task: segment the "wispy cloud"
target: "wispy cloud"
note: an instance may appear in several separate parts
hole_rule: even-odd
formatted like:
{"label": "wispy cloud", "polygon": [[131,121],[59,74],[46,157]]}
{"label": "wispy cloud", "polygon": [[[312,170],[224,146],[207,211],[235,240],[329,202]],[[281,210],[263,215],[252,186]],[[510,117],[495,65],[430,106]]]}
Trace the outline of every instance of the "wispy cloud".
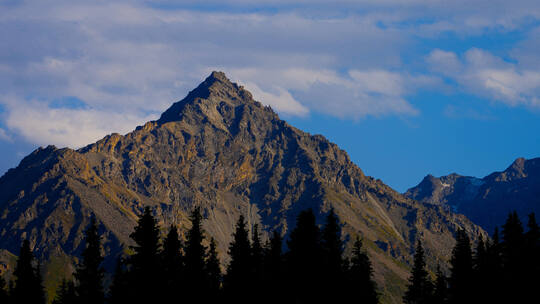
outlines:
{"label": "wispy cloud", "polygon": [[506,61],[486,51],[478,49],[470,49],[460,56],[455,53],[441,50],[435,50],[431,52],[427,59],[433,70],[457,82],[460,87],[475,94],[499,101],[512,106],[522,105],[535,108],[540,107],[540,72],[535,70],[531,70],[516,63]]}
{"label": "wispy cloud", "polygon": [[[316,111],[346,119],[360,119],[367,116],[417,115],[421,112],[409,99],[418,89],[439,85],[438,77],[452,78],[471,92],[515,104],[534,106],[538,103],[537,73],[495,57],[484,51],[457,54],[451,50],[434,50],[429,58],[432,71],[409,65],[403,61],[402,52],[413,48],[418,41],[450,32],[460,35],[479,35],[488,30],[512,31],[540,18],[540,6],[534,1],[525,0],[512,2],[495,0],[463,1],[392,0],[376,1],[313,1],[247,1],[162,1],[100,1],[89,2],[61,1],[2,2],[0,12],[0,103],[5,106],[4,123],[8,132],[17,133],[33,143],[54,143],[61,146],[80,146],[111,132],[124,132],[163,111],[172,102],[181,98],[215,67],[223,70],[252,90],[256,98],[284,114],[304,116]],[[531,42],[514,51],[517,57],[534,62],[538,43]],[[59,107],[55,101],[72,97],[86,104],[84,108],[71,108],[68,102]]]}

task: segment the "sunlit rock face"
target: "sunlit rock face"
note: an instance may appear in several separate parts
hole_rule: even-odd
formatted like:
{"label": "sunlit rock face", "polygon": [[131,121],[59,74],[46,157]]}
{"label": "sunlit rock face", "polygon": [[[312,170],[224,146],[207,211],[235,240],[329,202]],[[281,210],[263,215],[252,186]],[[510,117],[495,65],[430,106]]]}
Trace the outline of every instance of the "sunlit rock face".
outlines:
{"label": "sunlit rock face", "polygon": [[217,240],[221,257],[226,263],[228,246],[235,222],[240,214],[245,215],[250,227],[256,223],[267,233],[276,229],[286,236],[291,230],[300,211],[312,207],[321,225],[329,209],[336,211],[344,231],[343,239],[347,241],[360,235],[374,264],[376,276],[387,303],[400,303],[415,241],[420,237],[425,244],[429,265],[448,260],[454,243],[453,233],[460,227],[465,228],[474,239],[482,230],[465,218],[432,204],[421,204],[398,193],[380,181],[364,175],[360,168],[352,162],[346,152],[320,135],[311,135],[287,124],[271,109],[254,100],[249,92],[228,80],[223,73],[214,72],[182,100],[173,104],[157,121],[149,122],[126,135],[112,134],[95,143],[78,150],[60,149],[51,146],[36,150],[0,179],[0,248],[16,254],[22,240],[28,238],[41,259],[74,261],[82,249],[81,237],[91,217],[96,217],[104,237],[104,249],[107,256],[106,265],[113,265],[115,257],[130,245],[129,235],[144,207],[151,205],[164,231],[171,225],[178,227],[181,234],[190,226],[188,215],[194,206],[200,206],[205,219],[204,226],[208,236]]}

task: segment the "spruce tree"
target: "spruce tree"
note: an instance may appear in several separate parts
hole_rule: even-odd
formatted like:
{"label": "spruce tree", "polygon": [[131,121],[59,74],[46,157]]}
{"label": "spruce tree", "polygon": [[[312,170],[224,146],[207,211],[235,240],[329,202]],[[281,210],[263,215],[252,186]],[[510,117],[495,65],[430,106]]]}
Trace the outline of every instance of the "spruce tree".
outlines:
{"label": "spruce tree", "polygon": [[220,263],[217,251],[215,239],[211,238],[206,261],[206,268],[208,292],[208,296],[209,300],[208,302],[213,303],[217,302],[220,298],[221,292],[220,293],[221,279],[221,272]]}
{"label": "spruce tree", "polygon": [[162,276],[160,258],[161,251],[159,241],[159,228],[150,208],[146,207],[133,232],[130,236],[136,245],[131,247],[134,253],[129,259],[130,266],[128,274],[129,285],[132,290],[132,300],[136,303],[160,302],[162,293],[160,288],[164,285],[161,280]]}
{"label": "spruce tree", "polygon": [[58,288],[57,293],[54,300],[53,300],[52,304],[77,304],[82,303],[76,294],[75,287],[73,281],[69,281],[65,279],[63,279],[61,284]]}
{"label": "spruce tree", "polygon": [[435,283],[432,301],[433,304],[443,304],[447,302],[448,298],[448,284],[446,276],[443,273],[439,265],[438,264],[437,269]]}
{"label": "spruce tree", "polygon": [[530,298],[535,296],[537,286],[540,286],[540,228],[536,221],[535,214],[531,213],[528,217],[528,225],[527,223],[528,230],[525,235],[526,248],[525,249],[524,256],[526,268],[523,280],[525,284],[524,288],[526,293],[525,297]]}
{"label": "spruce tree", "polygon": [[339,226],[338,219],[333,210],[330,211],[326,219],[326,223],[322,232],[322,238],[321,242],[322,248],[322,263],[321,268],[322,272],[321,276],[323,280],[322,284],[325,286],[323,298],[327,301],[334,300],[344,294],[340,289],[344,284],[346,282],[340,281],[344,278],[343,271],[343,260],[342,256],[343,252],[343,245],[341,239],[341,227]]}
{"label": "spruce tree", "polygon": [[362,241],[357,237],[353,246],[352,256],[350,260],[350,265],[347,274],[347,280],[344,286],[348,289],[340,291],[346,296],[341,298],[344,300],[349,299],[354,299],[357,303],[374,304],[378,303],[378,297],[377,286],[373,278],[373,269],[369,258],[362,248]]}
{"label": "spruce tree", "polygon": [[264,259],[263,247],[261,243],[259,228],[258,224],[255,224],[252,229],[251,244],[251,262],[250,260],[252,270],[250,284],[249,288],[251,293],[250,297],[253,298],[257,297],[257,295],[261,293],[262,288],[263,272],[263,257]]}
{"label": "spruce tree", "polygon": [[121,257],[119,257],[116,262],[116,266],[111,286],[110,286],[108,302],[110,304],[121,304],[128,303],[131,299],[130,283],[129,280],[130,278],[127,271],[127,264],[125,260]]}
{"label": "spruce tree", "polygon": [[450,263],[451,265],[451,274],[449,280],[449,303],[466,303],[471,301],[472,288],[473,268],[472,251],[469,237],[463,229],[459,229],[456,234],[456,244],[453,249]]}
{"label": "spruce tree", "polygon": [[283,245],[283,241],[280,233],[276,230],[274,230],[271,237],[265,245],[264,253],[263,281],[262,285],[264,289],[263,292],[266,296],[262,299],[263,303],[277,303],[283,300],[280,296],[283,292],[284,286],[284,261],[282,249]]}
{"label": "spruce tree", "polygon": [[181,253],[182,246],[176,227],[171,225],[168,233],[163,243],[162,259],[163,273],[163,280],[164,298],[169,299],[174,298],[175,295],[179,293],[183,293],[182,276],[184,272],[182,251]]}
{"label": "spruce tree", "polygon": [[473,261],[474,279],[476,283],[476,288],[473,289],[474,294],[470,296],[472,297],[476,303],[485,299],[485,294],[488,293],[493,286],[490,285],[491,278],[489,277],[492,270],[490,268],[488,249],[489,245],[489,239],[486,244],[481,233],[478,238],[478,242],[476,248]]}
{"label": "spruce tree", "polygon": [[34,264],[35,263],[33,254],[28,240],[24,240],[20,250],[20,252],[14,271],[15,280],[13,288],[11,292],[11,299],[14,304],[24,304],[28,303],[45,304],[45,296],[42,284],[39,266],[35,267]]}
{"label": "spruce tree", "polygon": [[510,213],[503,227],[502,233],[503,235],[503,241],[501,245],[502,253],[503,272],[504,284],[504,293],[501,297],[506,301],[517,302],[521,303],[527,300],[524,297],[524,287],[526,282],[523,281],[525,269],[530,266],[525,264],[524,254],[525,248],[525,239],[522,224],[516,212]]}
{"label": "spruce tree", "polygon": [[85,233],[85,248],[82,253],[82,262],[77,268],[75,275],[77,282],[76,290],[78,295],[80,304],[99,304],[104,303],[104,293],[103,284],[104,270],[101,266],[103,259],[101,252],[101,236],[99,235],[98,228],[95,218],[92,218],[89,226]]}
{"label": "spruce tree", "polygon": [[430,303],[433,290],[433,284],[429,278],[428,273],[426,269],[426,264],[425,260],[424,251],[420,239],[418,239],[415,252],[414,259],[413,267],[407,290],[404,296],[404,303],[411,304],[419,304]]}
{"label": "spruce tree", "polygon": [[184,284],[185,288],[186,302],[193,303],[200,300],[200,295],[204,294],[207,278],[205,269],[206,249],[203,244],[204,236],[204,232],[202,228],[202,215],[199,207],[195,207],[191,213],[190,218],[192,225],[186,236],[185,251],[185,277]]}
{"label": "spruce tree", "polygon": [[297,218],[296,227],[291,231],[289,239],[287,243],[289,250],[286,256],[287,277],[289,290],[288,293],[292,298],[293,302],[300,303],[312,303],[318,300],[318,295],[312,290],[321,290],[321,274],[320,267],[322,260],[322,251],[320,239],[320,231],[316,224],[315,216],[311,208],[300,212]]}
{"label": "spruce tree", "polygon": [[233,235],[233,239],[229,247],[230,262],[227,268],[227,272],[224,278],[224,286],[227,297],[229,301],[233,300],[240,303],[249,303],[249,298],[246,291],[249,291],[252,283],[252,264],[251,247],[244,217],[241,214],[236,225],[235,231]]}

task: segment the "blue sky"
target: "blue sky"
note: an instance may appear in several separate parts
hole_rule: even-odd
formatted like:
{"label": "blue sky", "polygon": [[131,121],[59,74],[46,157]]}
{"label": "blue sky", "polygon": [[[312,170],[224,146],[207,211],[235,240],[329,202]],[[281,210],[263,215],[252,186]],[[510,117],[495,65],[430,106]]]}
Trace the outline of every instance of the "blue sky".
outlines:
{"label": "blue sky", "polygon": [[222,70],[233,80],[245,85],[259,101],[271,106],[290,123],[311,133],[322,134],[341,146],[367,174],[379,178],[400,192],[415,185],[428,173],[438,176],[454,172],[481,177],[495,170],[503,170],[517,157],[540,158],[540,2],[528,0],[505,1],[495,0],[384,0],[372,1],[272,0],[194,1],[12,1],[0,1],[0,173],[16,165],[23,157],[39,146],[50,144],[75,148],[83,146],[113,132],[126,133],[148,120],[154,119],[173,102],[182,98],[213,70]]}

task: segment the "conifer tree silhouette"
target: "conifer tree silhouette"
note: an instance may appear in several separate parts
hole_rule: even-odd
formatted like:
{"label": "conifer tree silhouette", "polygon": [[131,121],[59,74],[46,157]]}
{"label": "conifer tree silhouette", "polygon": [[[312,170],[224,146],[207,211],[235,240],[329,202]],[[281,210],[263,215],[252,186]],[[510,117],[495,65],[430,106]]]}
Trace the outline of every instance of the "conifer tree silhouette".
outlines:
{"label": "conifer tree silhouette", "polygon": [[92,218],[90,224],[85,233],[85,248],[82,254],[82,263],[78,266],[74,276],[77,281],[76,292],[77,290],[78,300],[80,304],[100,304],[104,303],[103,277],[105,272],[101,265],[103,258],[101,254],[101,236],[99,235],[98,228],[95,218]]}
{"label": "conifer tree silhouette", "polygon": [[184,273],[183,260],[182,251],[181,253],[182,246],[176,227],[171,225],[168,233],[163,243],[162,260],[163,271],[164,297],[166,299],[173,299],[178,293],[183,293],[182,276]]}
{"label": "conifer tree silhouette", "polygon": [[136,303],[141,303],[160,302],[162,293],[160,288],[164,285],[161,280],[162,276],[160,258],[161,250],[159,240],[159,228],[150,208],[146,207],[133,232],[130,236],[136,245],[131,247],[134,252],[129,258],[129,262],[128,283],[132,292],[132,301]]}
{"label": "conifer tree silhouette", "polygon": [[264,256],[263,249],[261,242],[259,228],[258,224],[255,224],[252,229],[251,244],[251,274],[250,285],[246,287],[249,288],[251,294],[250,297],[255,299],[259,293],[260,294],[262,290],[263,270],[263,260]]}
{"label": "conifer tree silhouette", "polygon": [[473,265],[472,256],[472,251],[469,237],[463,229],[458,229],[456,236],[456,244],[453,249],[450,263],[451,265],[451,274],[449,280],[449,303],[467,303],[467,301],[471,301],[470,297],[472,292]]}
{"label": "conifer tree silhouette", "polygon": [[209,302],[214,303],[220,299],[221,294],[220,290],[221,284],[221,272],[220,263],[216,246],[217,246],[215,240],[211,238],[207,256],[206,264],[205,268],[206,268],[208,294]]}
{"label": "conifer tree silhouette", "polygon": [[437,266],[437,267],[435,283],[432,301],[433,304],[443,304],[447,302],[448,298],[448,284],[446,276],[443,273],[440,267],[440,265]]}
{"label": "conifer tree silhouette", "polygon": [[504,287],[504,293],[502,297],[505,301],[508,301],[521,303],[526,300],[524,297],[524,284],[523,279],[526,267],[529,266],[525,264],[526,260],[522,257],[525,250],[525,239],[522,224],[518,216],[516,210],[515,212],[510,213],[502,229],[503,241],[501,245],[503,269]]}
{"label": "conifer tree silhouette", "polygon": [[344,284],[343,257],[342,259],[343,249],[343,244],[341,240],[341,227],[339,226],[338,219],[333,210],[330,211],[326,218],[326,223],[322,232],[322,238],[321,243],[322,247],[321,276],[323,280],[322,284],[325,287],[322,296],[326,301],[337,300],[344,295],[344,291],[340,290]]}
{"label": "conifer tree silhouette", "polygon": [[411,304],[419,304],[430,303],[433,290],[433,283],[430,281],[426,267],[424,252],[420,239],[418,239],[415,252],[414,258],[414,262],[412,271],[411,276],[409,280],[408,288],[404,296],[404,303]]}
{"label": "conifer tree silhouette", "polygon": [[530,298],[535,296],[537,292],[536,288],[540,285],[540,228],[536,221],[535,214],[531,213],[528,217],[528,222],[527,226],[528,230],[525,235],[526,248],[525,249],[524,256],[526,267],[523,279],[525,285],[524,288],[526,293],[523,297]]}
{"label": "conifer tree silhouette", "polygon": [[320,267],[322,252],[320,241],[320,231],[316,224],[315,216],[312,209],[302,211],[298,216],[295,229],[291,231],[289,239],[287,243],[289,250],[286,256],[287,277],[288,281],[288,293],[292,298],[292,303],[314,303],[320,300],[317,293],[312,292],[315,290],[320,291],[321,274]]}
{"label": "conifer tree silhouette", "polygon": [[61,284],[58,288],[56,296],[52,303],[53,304],[76,304],[81,303],[79,298],[77,297],[75,289],[76,289],[74,284],[73,281],[69,281],[65,279],[63,279]]}
{"label": "conifer tree silhouette", "polygon": [[379,295],[377,291],[377,286],[373,278],[373,269],[369,258],[362,248],[362,241],[357,237],[353,246],[352,256],[350,260],[350,267],[347,274],[347,285],[346,283],[347,290],[341,291],[347,296],[342,298],[345,300],[354,300],[355,302],[367,304],[374,304],[378,303]]}
{"label": "conifer tree silhouette", "polygon": [[250,290],[252,277],[252,265],[251,246],[248,233],[243,215],[240,215],[233,235],[233,239],[229,247],[230,262],[227,268],[227,272],[224,278],[224,286],[227,297],[231,301],[233,300],[239,303],[249,303],[248,291]]}
{"label": "conifer tree silhouette", "polygon": [[15,281],[11,293],[11,299],[13,304],[26,304],[28,303],[45,304],[45,296],[40,273],[40,266],[34,267],[34,256],[30,248],[30,244],[28,240],[24,240],[20,250],[20,252],[14,271]]}
{"label": "conifer tree silhouette", "polygon": [[278,303],[284,300],[280,295],[284,293],[283,290],[285,288],[283,283],[284,279],[284,262],[282,249],[283,245],[283,241],[280,233],[276,230],[274,230],[270,239],[266,242],[264,250],[263,281],[262,285],[264,288],[263,292],[266,296],[262,300],[263,303]]}
{"label": "conifer tree silhouette", "polygon": [[123,304],[129,301],[131,297],[131,294],[129,280],[130,278],[126,268],[127,264],[125,260],[121,257],[116,260],[117,261],[112,283],[110,287],[108,303],[113,304]]}
{"label": "conifer tree silhouette", "polygon": [[207,279],[205,268],[206,249],[203,243],[205,237],[202,227],[202,217],[200,208],[196,206],[191,213],[190,218],[192,225],[186,236],[185,251],[185,272],[184,281],[186,302],[193,303],[200,300],[200,295],[203,294]]}

